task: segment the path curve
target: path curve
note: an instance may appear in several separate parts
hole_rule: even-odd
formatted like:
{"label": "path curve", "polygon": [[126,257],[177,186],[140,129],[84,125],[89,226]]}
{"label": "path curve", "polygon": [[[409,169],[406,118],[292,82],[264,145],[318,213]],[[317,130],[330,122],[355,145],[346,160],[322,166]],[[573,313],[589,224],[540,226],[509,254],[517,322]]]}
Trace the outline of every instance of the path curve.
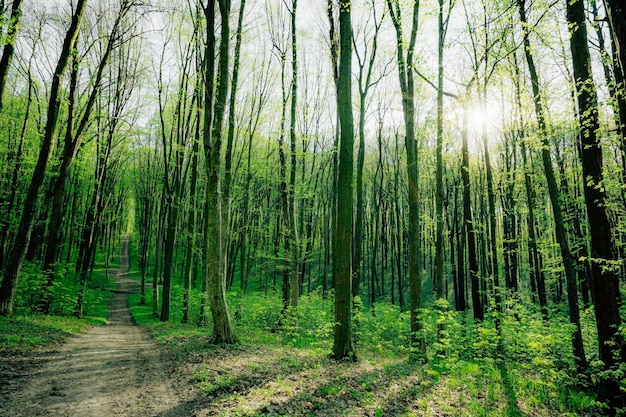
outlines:
{"label": "path curve", "polygon": [[112,274],[117,286],[109,305],[109,317],[107,325],[92,328],[85,332],[71,338],[54,353],[46,356],[43,365],[34,370],[22,380],[12,384],[16,389],[8,394],[8,401],[0,406],[0,415],[23,416],[74,416],[78,417],[127,416],[137,417],[164,414],[179,403],[174,393],[176,388],[170,358],[158,347],[145,330],[134,324],[129,309],[128,294],[136,289],[137,283],[126,276],[128,268],[128,238],[125,238],[122,247],[120,268]]}

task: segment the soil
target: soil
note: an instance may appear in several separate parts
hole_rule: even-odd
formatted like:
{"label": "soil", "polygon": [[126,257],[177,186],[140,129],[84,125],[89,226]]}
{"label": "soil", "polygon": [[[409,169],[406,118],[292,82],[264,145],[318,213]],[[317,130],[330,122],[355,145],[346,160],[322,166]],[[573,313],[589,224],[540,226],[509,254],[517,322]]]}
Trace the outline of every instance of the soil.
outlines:
{"label": "soil", "polygon": [[135,325],[129,311],[128,294],[136,290],[136,282],[124,276],[128,269],[127,240],[122,249],[120,268],[111,274],[117,284],[109,305],[109,316],[107,325],[92,328],[82,334],[72,337],[55,351],[43,351],[24,358],[5,358],[7,369],[3,370],[3,377],[11,376],[3,381],[0,408],[0,416],[134,416],[146,416],[167,415],[169,410],[176,407],[181,396],[177,391],[178,384],[175,375],[173,358],[153,341],[145,330]]}

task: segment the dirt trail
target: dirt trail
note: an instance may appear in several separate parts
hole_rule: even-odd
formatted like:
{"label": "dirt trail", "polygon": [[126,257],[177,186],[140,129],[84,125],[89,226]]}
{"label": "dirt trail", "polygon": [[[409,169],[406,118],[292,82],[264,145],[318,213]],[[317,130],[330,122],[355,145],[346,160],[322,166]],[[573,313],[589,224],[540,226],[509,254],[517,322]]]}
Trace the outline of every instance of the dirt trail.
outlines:
{"label": "dirt trail", "polygon": [[133,324],[128,305],[128,293],[134,290],[135,282],[124,275],[128,269],[128,242],[126,239],[122,249],[120,269],[113,274],[117,287],[110,301],[108,325],[93,328],[68,340],[57,352],[44,356],[42,365],[25,376],[12,383],[7,402],[0,404],[0,415],[13,416],[153,416],[166,413],[178,404],[170,360],[144,330]]}

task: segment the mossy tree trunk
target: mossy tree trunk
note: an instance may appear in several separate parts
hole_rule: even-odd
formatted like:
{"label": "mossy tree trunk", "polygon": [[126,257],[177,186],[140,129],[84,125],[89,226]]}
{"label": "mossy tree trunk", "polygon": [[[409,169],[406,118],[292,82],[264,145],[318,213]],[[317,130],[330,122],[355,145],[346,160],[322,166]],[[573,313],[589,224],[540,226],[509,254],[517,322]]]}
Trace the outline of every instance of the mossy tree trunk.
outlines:
{"label": "mossy tree trunk", "polygon": [[353,193],[353,167],[354,125],[352,109],[352,86],[351,77],[352,47],[351,2],[342,0],[339,5],[340,43],[340,53],[338,91],[338,100],[340,135],[338,185],[338,210],[337,217],[338,221],[335,231],[335,262],[333,266],[335,278],[335,316],[333,356],[336,360],[351,359],[356,360],[352,337],[352,269],[351,265],[352,255]]}

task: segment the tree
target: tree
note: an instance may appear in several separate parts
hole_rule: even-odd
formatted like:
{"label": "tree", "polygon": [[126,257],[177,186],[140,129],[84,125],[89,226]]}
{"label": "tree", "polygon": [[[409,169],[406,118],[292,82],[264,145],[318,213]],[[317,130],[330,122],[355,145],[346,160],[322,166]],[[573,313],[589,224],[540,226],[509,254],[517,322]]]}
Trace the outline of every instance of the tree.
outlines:
{"label": "tree", "polygon": [[205,78],[204,146],[207,181],[205,207],[205,223],[204,227],[205,239],[205,264],[204,271],[213,323],[213,331],[212,342],[217,344],[222,343],[232,344],[237,342],[226,299],[226,290],[224,269],[225,255],[223,242],[221,185],[220,172],[223,117],[228,93],[229,49],[229,31],[230,0],[218,0],[221,19],[221,35],[219,53],[219,65],[216,83],[217,98],[213,101],[213,73],[212,69],[213,53],[210,46],[214,44],[214,26],[215,0],[208,0],[205,12],[207,19],[207,42],[205,52]]}
{"label": "tree", "polygon": [[[287,50],[286,25],[281,9],[276,16],[270,12],[270,33],[274,51],[280,63],[281,83],[281,105],[280,128],[278,140],[280,191],[281,213],[281,221],[277,226],[282,238],[283,248],[285,252],[282,273],[283,280],[282,289],[283,310],[276,326],[281,326],[281,319],[286,313],[290,305],[296,307],[300,293],[298,275],[298,232],[295,211],[296,148],[296,135],[295,131],[297,96],[297,67],[296,18],[297,0],[288,11],[291,18],[292,77],[290,91],[288,91],[286,80]],[[289,180],[287,176],[287,157],[285,141],[286,129],[286,114],[289,94],[291,94],[290,126],[289,132],[290,142],[290,167]]]}
{"label": "tree", "polygon": [[417,312],[421,304],[421,276],[420,272],[421,244],[419,221],[419,179],[417,141],[415,135],[415,108],[413,63],[418,24],[419,1],[413,0],[412,23],[406,56],[404,50],[406,44],[403,33],[400,4],[397,0],[386,0],[396,35],[396,43],[399,77],[402,96],[402,103],[405,131],[405,147],[407,163],[408,202],[409,207],[408,220],[408,259],[411,326],[412,339],[415,343],[420,328],[417,316]]}
{"label": "tree", "polygon": [[444,0],[438,0],[438,54],[437,87],[437,123],[436,154],[436,179],[435,190],[436,230],[435,278],[436,294],[438,299],[444,299],[444,266],[443,261],[444,253],[444,240],[443,231],[444,227],[443,208],[443,198],[444,194],[443,175],[444,168],[443,159],[443,107],[444,85],[444,68],[443,61],[445,41],[450,15],[453,5],[453,0],[449,0],[447,15],[444,16]]}
{"label": "tree", "polygon": [[[163,286],[162,307],[160,317],[160,321],[168,321],[170,313],[173,259],[182,197],[184,176],[184,162],[187,158],[188,143],[191,132],[195,101],[198,95],[193,95],[190,104],[188,98],[188,89],[190,77],[188,68],[192,65],[193,45],[188,44],[184,51],[179,84],[174,105],[174,114],[171,126],[167,128],[164,115],[167,102],[167,96],[164,91],[163,72],[163,57],[160,64],[158,84],[160,133],[163,150],[163,175],[165,204],[162,208],[165,212],[166,220],[163,253]],[[165,44],[163,54],[165,56]]]}
{"label": "tree", "polygon": [[526,16],[525,0],[518,0],[518,9],[522,26],[524,50],[532,84],[533,100],[542,145],[541,150],[541,156],[554,218],[555,233],[565,270],[568,296],[569,314],[570,322],[576,327],[572,337],[572,344],[577,365],[580,372],[585,371],[588,366],[584,350],[580,321],[578,302],[578,294],[575,269],[575,261],[570,250],[565,228],[557,184],[552,163],[545,116],[543,106],[543,101],[539,86],[539,80],[533,56],[529,38],[529,28]]}
{"label": "tree", "polygon": [[623,4],[616,0],[605,0],[604,2],[611,28],[615,50],[615,54],[617,58],[615,64],[619,69],[622,76],[622,80],[626,80],[626,45],[623,40],[626,39],[626,9]]}
{"label": "tree", "polygon": [[[592,286],[594,297],[596,324],[598,333],[599,357],[606,371],[615,370],[620,364],[626,362],[626,346],[619,330],[621,325],[620,306],[620,295],[616,259],[613,249],[613,235],[606,209],[606,197],[604,187],[602,147],[598,137],[599,124],[597,96],[591,70],[591,60],[588,47],[584,5],[582,0],[566,1],[566,13],[570,37],[570,46],[578,105],[579,135],[579,152],[583,170],[585,204],[588,217],[591,238]],[[612,416],[626,406],[626,397],[618,379],[606,376],[600,378],[598,400],[608,402]]]}
{"label": "tree", "polygon": [[16,36],[20,25],[20,21],[22,14],[21,6],[22,0],[13,0],[11,8],[6,36],[6,40],[0,60],[0,111],[2,110],[3,104],[3,95],[6,82],[6,78],[15,47]]}
{"label": "tree", "polygon": [[[377,57],[379,33],[386,13],[377,19],[376,1],[372,0],[370,5],[373,18],[374,31],[372,35],[371,46],[364,38],[364,50],[362,54],[356,46],[356,39],[354,40],[358,69],[359,115],[359,144],[357,160],[356,181],[356,215],[354,235],[352,267],[353,271],[352,293],[353,297],[358,297],[362,273],[361,266],[363,260],[363,227],[364,207],[363,184],[363,172],[365,160],[365,118],[367,106],[366,101],[370,89],[380,82],[386,71],[380,76],[375,79],[372,78],[374,66]],[[371,47],[371,51],[368,56],[368,49]]]}
{"label": "tree", "polygon": [[50,157],[56,141],[57,130],[56,128],[62,100],[61,91],[61,84],[79,33],[86,6],[86,0],[79,0],[72,16],[70,25],[65,36],[60,56],[55,69],[49,98],[48,111],[43,139],[40,147],[39,154],[24,203],[16,240],[14,243],[0,289],[0,315],[9,317],[12,313],[12,306],[17,284],[18,276],[29,242],[32,222],[36,212],[39,191],[42,184]]}
{"label": "tree", "polygon": [[228,265],[235,265],[236,254],[230,252],[232,236],[231,224],[232,212],[231,206],[232,204],[233,168],[233,149],[235,137],[235,111],[237,99],[237,92],[239,79],[241,50],[243,27],[243,20],[245,13],[246,0],[242,0],[239,7],[236,35],[231,86],[231,92],[229,101],[228,130],[224,161],[224,180],[223,199],[224,211],[226,214],[224,222],[224,242],[227,259],[231,259],[231,262],[227,263],[225,269],[226,276],[228,277],[230,273],[234,273]]}
{"label": "tree", "polygon": [[336,251],[334,258],[336,262],[333,266],[335,277],[335,317],[333,355],[336,360],[350,359],[356,361],[356,356],[352,338],[352,273],[351,260],[353,212],[353,160],[354,128],[352,108],[352,82],[351,78],[352,48],[351,6],[349,1],[341,0],[339,6],[340,42],[340,54],[338,88],[338,108],[340,128],[339,166],[338,181],[338,206],[336,234],[334,251]]}
{"label": "tree", "polygon": [[461,154],[462,152],[461,175],[463,194],[463,226],[466,236],[468,255],[473,315],[474,319],[480,321],[484,320],[484,310],[480,291],[479,274],[476,243],[476,236],[474,224],[474,217],[471,206],[471,190],[469,156],[468,135],[468,123],[469,113],[465,104],[463,110],[463,119],[461,131],[462,141]]}

